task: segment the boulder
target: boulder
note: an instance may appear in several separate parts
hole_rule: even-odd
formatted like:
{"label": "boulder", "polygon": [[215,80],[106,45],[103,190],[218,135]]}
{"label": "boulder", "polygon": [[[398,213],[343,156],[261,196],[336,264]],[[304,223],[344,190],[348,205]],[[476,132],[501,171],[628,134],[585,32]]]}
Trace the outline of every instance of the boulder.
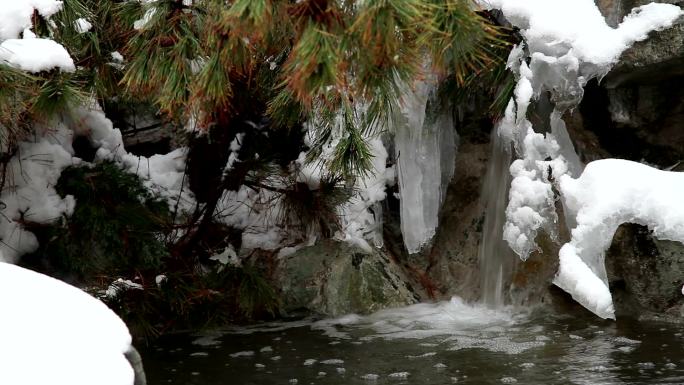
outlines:
{"label": "boulder", "polygon": [[625,314],[653,318],[661,318],[681,321],[684,316],[684,297],[681,290],[684,283],[684,244],[673,241],[656,239],[646,227],[632,224],[625,224],[620,227],[614,237],[612,245],[606,254],[606,265],[617,314]]}
{"label": "boulder", "polygon": [[286,257],[282,258],[277,268],[274,279],[276,285],[281,292],[282,310],[290,315],[298,313],[316,313],[332,317],[350,313],[367,314],[386,308],[405,306],[417,302],[419,298],[404,275],[402,270],[382,249],[376,249],[369,254],[345,243],[331,240],[321,240],[315,245],[303,248]]}

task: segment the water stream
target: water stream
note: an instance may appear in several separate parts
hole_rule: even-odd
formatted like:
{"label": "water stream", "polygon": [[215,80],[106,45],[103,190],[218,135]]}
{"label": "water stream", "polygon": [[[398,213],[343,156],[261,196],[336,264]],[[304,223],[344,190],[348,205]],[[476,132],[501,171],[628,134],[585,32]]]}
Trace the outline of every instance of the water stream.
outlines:
{"label": "water stream", "polygon": [[503,239],[503,227],[506,221],[505,209],[508,203],[508,194],[511,178],[509,170],[512,153],[509,143],[498,135],[496,127],[491,132],[491,153],[485,177],[481,196],[483,207],[485,207],[485,216],[478,256],[480,264],[480,270],[482,294],[482,302],[492,308],[501,307],[504,303],[504,283],[506,278],[510,277],[515,264],[518,259],[512,252],[509,247]]}
{"label": "water stream", "polygon": [[622,319],[615,322],[602,320],[588,314],[570,316],[543,312],[521,312],[505,307],[495,310],[482,306],[469,306],[457,300],[435,304],[424,304],[377,313],[367,317],[349,316],[334,320],[315,321],[308,320],[194,334],[169,335],[142,352],[150,384],[195,385],[364,384],[494,384],[509,383],[534,384],[684,384],[684,353],[682,349],[684,326]]}

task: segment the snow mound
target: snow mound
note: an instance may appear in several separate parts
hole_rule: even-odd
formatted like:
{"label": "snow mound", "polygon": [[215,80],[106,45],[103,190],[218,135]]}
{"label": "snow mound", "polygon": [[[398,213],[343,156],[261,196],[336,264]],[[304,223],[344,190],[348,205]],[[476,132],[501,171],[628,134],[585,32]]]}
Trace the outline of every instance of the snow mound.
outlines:
{"label": "snow mound", "polygon": [[604,265],[604,254],[610,245],[617,228],[624,223],[634,223],[648,226],[657,238],[684,242],[684,206],[681,195],[684,190],[684,173],[664,171],[634,162],[616,159],[605,159],[589,163],[580,177],[576,179],[566,176],[560,179],[560,188],[569,211],[576,214],[577,225],[572,231],[571,240],[560,249],[560,267],[554,283],[571,294],[582,305],[603,318],[614,318],[612,299],[607,283],[607,277]]}
{"label": "snow mound", "polygon": [[133,385],[134,371],[124,356],[131,346],[131,337],[125,324],[103,303],[80,290],[50,277],[6,263],[0,263],[0,301],[3,315],[0,319],[0,361],[2,365],[0,372],[0,383],[10,385],[33,385],[40,384],[63,385]]}

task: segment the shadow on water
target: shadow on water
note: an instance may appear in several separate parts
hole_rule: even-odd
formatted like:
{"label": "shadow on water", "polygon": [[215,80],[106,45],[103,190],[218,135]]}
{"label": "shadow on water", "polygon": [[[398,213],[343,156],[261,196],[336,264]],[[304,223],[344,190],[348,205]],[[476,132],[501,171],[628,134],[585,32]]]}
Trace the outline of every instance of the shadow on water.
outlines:
{"label": "shadow on water", "polygon": [[318,321],[308,320],[289,323],[265,324],[247,328],[167,336],[143,352],[149,384],[197,385],[354,384],[492,384],[509,383],[534,384],[684,384],[684,326],[621,318],[615,323],[591,317],[552,314],[546,311],[520,312],[507,308],[496,310],[467,305],[456,299],[449,302],[416,305],[406,308],[380,312],[370,316],[349,316],[338,319]]}

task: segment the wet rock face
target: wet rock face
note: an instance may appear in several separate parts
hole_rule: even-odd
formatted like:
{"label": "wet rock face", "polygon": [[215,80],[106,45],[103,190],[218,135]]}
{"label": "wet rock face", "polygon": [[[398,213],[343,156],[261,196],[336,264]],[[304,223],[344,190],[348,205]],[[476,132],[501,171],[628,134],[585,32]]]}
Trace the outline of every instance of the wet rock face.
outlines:
{"label": "wet rock face", "polygon": [[404,306],[417,302],[419,298],[398,266],[385,254],[378,249],[369,255],[347,244],[330,240],[323,240],[315,245],[301,249],[293,254],[282,259],[275,275],[275,281],[282,293],[283,310],[290,314],[301,313],[305,314],[316,313],[332,317],[350,313],[367,314],[386,308]]}
{"label": "wet rock face", "polygon": [[684,296],[681,291],[684,283],[684,245],[678,242],[655,239],[648,229],[642,226],[630,224],[621,226],[616,233],[611,247],[606,254],[606,266],[618,316],[622,314],[657,316],[668,318],[679,318],[684,316]]}
{"label": "wet rock face", "polygon": [[482,236],[482,228],[484,220],[484,208],[481,203],[480,196],[490,150],[488,141],[481,142],[465,137],[460,145],[456,160],[455,174],[450,185],[441,211],[439,228],[430,249],[412,258],[416,267],[422,262],[425,273],[423,281],[431,295],[437,298],[447,298],[454,295],[460,296],[467,300],[476,300],[480,298],[480,269],[478,257],[478,251]]}

